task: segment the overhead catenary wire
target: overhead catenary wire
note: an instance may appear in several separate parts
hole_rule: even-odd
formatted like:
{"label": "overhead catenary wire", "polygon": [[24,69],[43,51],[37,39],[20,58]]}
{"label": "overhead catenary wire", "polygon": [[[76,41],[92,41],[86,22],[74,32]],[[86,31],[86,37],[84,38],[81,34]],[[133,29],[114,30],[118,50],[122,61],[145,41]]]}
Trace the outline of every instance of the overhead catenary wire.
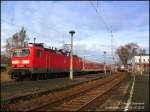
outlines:
{"label": "overhead catenary wire", "polygon": [[[44,37],[48,35],[46,35],[42,33],[37,32],[33,31],[33,29],[31,30],[29,28],[27,28],[29,32],[31,32],[31,34],[35,35],[34,34],[41,35],[43,37],[44,36]],[[14,18],[13,17],[11,23],[12,23],[11,25],[17,25],[13,22],[14,21]],[[109,26],[106,24],[106,22],[103,20],[105,25],[106,24],[105,26],[107,26],[108,27],[107,30],[109,30]],[[56,31],[56,29],[52,29],[52,28],[50,28],[49,26],[46,26],[48,29],[51,29]],[[97,9],[98,9],[98,6],[99,6],[98,1],[97,1]],[[41,38],[38,38],[38,40],[42,40],[43,41]],[[47,44],[48,42],[44,40]],[[18,26],[21,27],[21,25]],[[98,13],[98,10],[97,10]],[[101,16],[102,16],[102,15]],[[103,17],[102,17],[103,18]],[[58,30],[57,30],[58,31]]]}
{"label": "overhead catenary wire", "polygon": [[108,25],[105,21],[103,17],[99,12],[98,8],[96,8],[92,1],[89,1],[91,5],[96,12],[100,20],[101,22],[102,20],[102,22],[106,28],[109,33],[110,33],[111,37],[111,47],[112,57],[112,68],[114,71],[115,66],[114,67],[113,65],[115,65],[115,61],[113,50],[113,33],[111,27],[110,29],[110,25],[109,27]]}
{"label": "overhead catenary wire", "polygon": [[[11,20],[10,21],[11,26],[12,25],[16,24],[14,23],[15,17],[15,7],[13,7],[12,10],[13,14]],[[60,30],[53,29],[55,28],[49,27],[48,25],[46,26],[49,30],[50,29],[54,31],[63,35],[64,35],[64,33],[59,31]],[[42,24],[39,20],[38,23],[41,23]]]}
{"label": "overhead catenary wire", "polygon": [[102,22],[106,28],[109,34],[110,33],[112,37],[113,39],[113,32],[111,28],[111,25],[108,25],[105,21],[103,17],[99,12],[98,7],[97,9],[91,0],[90,3],[93,8],[94,8],[101,22],[102,19]]}
{"label": "overhead catenary wire", "polygon": [[98,0],[97,1],[97,10],[98,8],[98,7],[99,3],[98,5]]}
{"label": "overhead catenary wire", "polygon": [[[14,23],[13,21],[13,23],[11,22],[5,21],[7,20],[0,19],[6,23],[16,27],[22,27],[23,25],[19,25]],[[43,34],[42,33],[36,32],[35,31],[30,29],[26,27],[28,31],[29,31],[33,33],[38,34],[42,36],[47,36]],[[63,33],[54,29],[53,29],[48,26],[47,27],[52,30],[57,32],[58,33],[62,35],[66,34],[64,33]],[[25,27],[26,26],[24,26],[24,27]]]}
{"label": "overhead catenary wire", "polygon": [[102,16],[99,12],[98,10],[92,2],[93,1],[89,1],[91,5],[95,10],[101,22],[101,19],[108,32],[111,32],[112,31],[106,23]]}
{"label": "overhead catenary wire", "polygon": [[[11,25],[13,27],[17,27],[15,28],[21,27],[23,26],[13,23],[12,25],[12,23],[5,20],[1,20],[4,22]],[[46,37],[44,36],[47,36],[38,32],[36,32],[32,30],[32,32],[29,28],[25,28],[32,34],[30,35],[35,34],[42,36]],[[38,41],[44,42],[46,46],[50,46],[46,44],[49,42],[40,38],[38,38]],[[53,45],[53,47],[57,47],[55,46]],[[32,42],[31,38],[30,39]],[[93,56],[95,56],[94,54]]]}
{"label": "overhead catenary wire", "polygon": [[[39,35],[42,37],[47,37],[47,35],[37,32],[34,31],[24,26],[30,33],[30,35],[34,35],[35,36],[34,34]],[[15,27],[18,28],[23,26],[21,25],[20,25],[10,22],[7,21],[2,19],[1,21],[2,21],[10,25],[12,26],[10,27]],[[40,38],[37,39],[40,41],[42,41],[47,43],[49,42]],[[31,38],[30,37],[30,39],[31,39]]]}
{"label": "overhead catenary wire", "polygon": [[[108,16],[104,14],[105,13],[103,8],[102,5],[101,6],[100,8],[97,8],[97,10],[101,13],[102,18],[105,18],[107,20],[107,22],[109,24],[109,28],[112,29],[112,25],[110,24],[110,21],[109,21],[110,19],[108,19]],[[98,9],[100,9],[99,11]],[[99,1],[100,2],[100,1]],[[102,4],[102,3],[101,4]]]}

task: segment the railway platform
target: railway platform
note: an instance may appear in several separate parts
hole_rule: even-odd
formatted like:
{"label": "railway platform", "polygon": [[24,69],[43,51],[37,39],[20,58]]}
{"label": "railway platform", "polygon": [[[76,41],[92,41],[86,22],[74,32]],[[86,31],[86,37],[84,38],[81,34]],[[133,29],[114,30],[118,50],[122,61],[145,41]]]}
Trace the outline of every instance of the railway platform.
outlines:
{"label": "railway platform", "polygon": [[2,83],[1,86],[1,102],[5,104],[10,103],[11,103],[12,100],[17,100],[22,98],[25,97],[31,96],[31,97],[36,95],[40,95],[56,91],[74,86],[85,82],[90,81],[104,77],[110,75],[110,73],[105,74],[103,73],[99,73],[97,74],[89,74],[85,75],[75,76],[74,80],[70,80],[69,77],[61,78],[50,79],[44,80],[28,81],[12,82]]}
{"label": "railway platform", "polygon": [[137,73],[133,73],[135,74],[131,74],[130,77],[129,76],[125,82],[121,85],[119,89],[114,92],[105,103],[98,108],[98,112],[99,110],[104,111],[149,111],[149,79],[149,74],[143,73],[142,75]]}
{"label": "railway platform", "polygon": [[[98,80],[92,79],[90,79],[94,81],[87,81],[87,83],[82,83],[84,84],[79,85],[69,88],[65,89],[64,92],[61,88],[61,91],[55,92],[45,95],[30,99],[24,100],[23,99],[18,101],[14,103],[8,104],[3,104],[2,106],[2,110],[22,110],[27,111],[46,110],[51,110],[55,109],[62,110],[62,108],[60,108],[65,106],[67,110],[81,110],[92,109],[94,108],[89,108],[94,106],[96,109],[95,103],[97,104],[99,102],[104,102],[105,98],[109,97],[113,91],[114,90],[119,87],[120,83],[124,80],[125,80],[128,75],[125,73],[116,73],[112,75],[110,75],[108,74],[106,78],[105,75],[95,79],[99,79]],[[90,78],[89,74],[87,77],[86,75],[81,77],[76,77],[76,79],[86,77]],[[59,107],[57,108],[52,108],[54,107]],[[74,104],[76,105],[72,105],[72,103]],[[76,108],[73,107],[76,106]]]}
{"label": "railway platform", "polygon": [[[133,93],[131,93],[132,91],[130,92],[131,94],[129,94],[129,98],[132,94],[132,96],[130,103],[128,99],[127,103],[129,103],[129,105],[127,109],[125,108],[126,110],[131,111],[149,111],[150,106],[149,103],[149,74],[143,73],[142,75],[138,73],[135,74],[133,74],[133,81],[134,85],[133,90]],[[132,90],[132,89],[133,88],[129,89]]]}

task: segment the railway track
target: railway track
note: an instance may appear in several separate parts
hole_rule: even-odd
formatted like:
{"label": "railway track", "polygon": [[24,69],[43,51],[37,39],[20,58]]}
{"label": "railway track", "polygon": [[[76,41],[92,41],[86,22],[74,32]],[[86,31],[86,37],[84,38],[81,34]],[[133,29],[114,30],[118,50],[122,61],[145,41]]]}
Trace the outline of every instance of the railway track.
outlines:
{"label": "railway track", "polygon": [[47,103],[37,107],[29,108],[31,109],[27,109],[24,111],[72,111],[89,110],[94,110],[102,104],[111,94],[114,90],[115,89],[118,87],[122,80],[126,78],[126,75],[116,75],[102,82],[95,84],[84,90],[82,90],[74,94],[70,95],[67,96],[61,99],[57,100],[56,101]]}
{"label": "railway track", "polygon": [[[101,74],[95,75],[97,74],[87,74],[89,75],[78,76],[74,77],[76,78],[76,82],[74,81],[73,83],[69,81],[64,78],[63,79],[61,78],[45,80],[32,81],[14,82],[5,83],[1,86],[2,90],[2,94],[6,94],[5,99],[4,96],[2,96],[1,103],[6,104],[13,104],[21,100],[24,101],[37,97],[39,97],[43,95],[45,95],[52,92],[53,91],[60,91],[62,89],[70,88],[75,86],[78,85],[89,82],[90,81],[98,80],[98,79],[106,77],[108,74],[107,75]],[[61,85],[57,88],[53,88],[52,84],[53,85]],[[20,93],[22,93],[22,94],[18,94],[18,90],[20,90]],[[36,88],[35,90],[31,88]],[[60,83],[55,83],[55,82],[59,82]],[[71,83],[73,84],[68,84]],[[64,85],[66,86],[61,86]],[[30,92],[28,91],[31,90]],[[12,89],[13,87],[13,91]],[[42,87],[42,91],[41,89]],[[50,85],[52,86],[49,86]],[[12,93],[14,94],[11,94]]]}

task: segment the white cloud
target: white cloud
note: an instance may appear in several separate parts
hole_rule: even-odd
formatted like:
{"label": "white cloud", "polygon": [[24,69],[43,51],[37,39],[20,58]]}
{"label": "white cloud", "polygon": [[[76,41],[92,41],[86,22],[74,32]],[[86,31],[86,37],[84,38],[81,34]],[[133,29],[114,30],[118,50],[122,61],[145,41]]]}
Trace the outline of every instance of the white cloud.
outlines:
{"label": "white cloud", "polygon": [[[110,56],[111,54],[111,48],[110,50],[111,40],[110,33],[106,29],[102,22],[99,18],[94,9],[90,5],[89,1],[72,1],[68,2],[64,1],[55,2],[51,1],[32,2],[26,1],[19,1],[21,2],[15,1],[17,2],[8,2],[2,8],[2,18],[5,19],[8,23],[2,21],[1,32],[2,42],[4,43],[7,38],[12,36],[13,34],[21,29],[21,26],[25,26],[27,33],[30,38],[30,42],[34,41],[33,40],[33,36],[37,38],[36,42],[42,42],[48,45],[58,47],[62,47],[62,42],[69,43],[70,39],[69,30],[75,30],[76,32],[74,36],[74,43],[76,52],[80,54],[89,54],[94,55],[100,52],[107,51]],[[144,1],[143,5],[138,2],[124,2],[125,4],[121,2],[99,2],[99,9],[104,18],[106,22],[112,26],[114,34],[114,46],[115,50],[118,46],[131,42],[136,42],[140,45],[145,47],[149,46],[149,40],[148,42],[149,37],[148,32],[149,28],[147,24],[148,22],[148,16],[147,5]],[[11,22],[15,24],[16,25],[12,25]],[[99,56],[97,54],[95,58]],[[86,52],[89,50],[91,52]],[[133,6],[135,7],[130,7]]]}

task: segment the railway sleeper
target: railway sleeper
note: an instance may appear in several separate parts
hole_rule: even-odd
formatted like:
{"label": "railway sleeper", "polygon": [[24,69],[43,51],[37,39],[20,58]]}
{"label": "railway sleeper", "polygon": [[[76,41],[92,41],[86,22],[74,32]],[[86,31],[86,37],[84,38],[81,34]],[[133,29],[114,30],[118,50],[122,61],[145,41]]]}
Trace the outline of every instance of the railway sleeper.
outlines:
{"label": "railway sleeper", "polygon": [[[38,109],[43,110],[44,109],[45,111],[46,107],[49,111],[49,109],[52,110],[50,109],[54,110],[52,109],[57,108],[60,106],[63,106],[65,104],[66,106],[68,103],[68,101],[70,106],[71,102],[70,103],[69,101],[69,97],[70,99],[71,97],[72,96],[68,97],[68,100],[61,101],[64,100],[62,99],[61,98],[60,102],[58,101],[53,102],[55,103],[47,103],[44,105],[39,106],[41,107],[30,109],[33,110],[37,110]],[[112,85],[116,80],[112,80],[118,78],[118,76],[116,76],[112,78],[109,80],[107,80],[103,83],[97,85],[102,85],[100,87],[104,84],[106,84],[107,86],[104,86],[100,89],[104,88],[103,89],[107,90],[107,88],[105,87],[108,87]],[[78,97],[84,93],[80,94],[82,93],[78,94],[79,95],[75,94],[74,97],[75,99],[73,101],[76,99],[75,96],[79,96],[77,97],[80,98]],[[112,83],[108,86],[107,84],[106,82],[109,82],[112,81],[114,82]],[[83,103],[79,105],[81,106],[83,104],[87,103],[85,102],[86,101],[82,102]],[[89,90],[88,88],[86,91],[85,89],[85,92]],[[76,102],[72,102],[73,103],[74,103]],[[44,108],[42,108],[43,106]],[[64,101],[64,104],[63,103]]]}
{"label": "railway sleeper", "polygon": [[[82,107],[83,104],[83,106],[89,103],[86,102],[90,102],[94,100],[93,99],[95,99],[100,96],[104,94],[106,91],[110,91],[111,89],[112,88],[113,88],[113,86],[115,86],[118,82],[119,84],[119,81],[114,80],[117,82],[114,83],[114,81],[112,81],[114,84],[111,85],[114,85],[111,87],[110,85],[110,87],[109,89],[105,89],[105,91],[103,91],[95,92],[95,94],[91,93],[89,96],[91,97],[89,98],[84,96],[84,100],[82,97],[78,98],[77,98],[71,102],[71,101],[66,103],[62,105],[61,104],[59,109],[61,110],[63,108],[61,107],[66,108],[69,110],[72,109],[70,110],[75,109]],[[92,100],[90,100],[91,98],[92,97]],[[109,85],[108,83],[107,87]],[[78,103],[77,105],[75,104]]]}

